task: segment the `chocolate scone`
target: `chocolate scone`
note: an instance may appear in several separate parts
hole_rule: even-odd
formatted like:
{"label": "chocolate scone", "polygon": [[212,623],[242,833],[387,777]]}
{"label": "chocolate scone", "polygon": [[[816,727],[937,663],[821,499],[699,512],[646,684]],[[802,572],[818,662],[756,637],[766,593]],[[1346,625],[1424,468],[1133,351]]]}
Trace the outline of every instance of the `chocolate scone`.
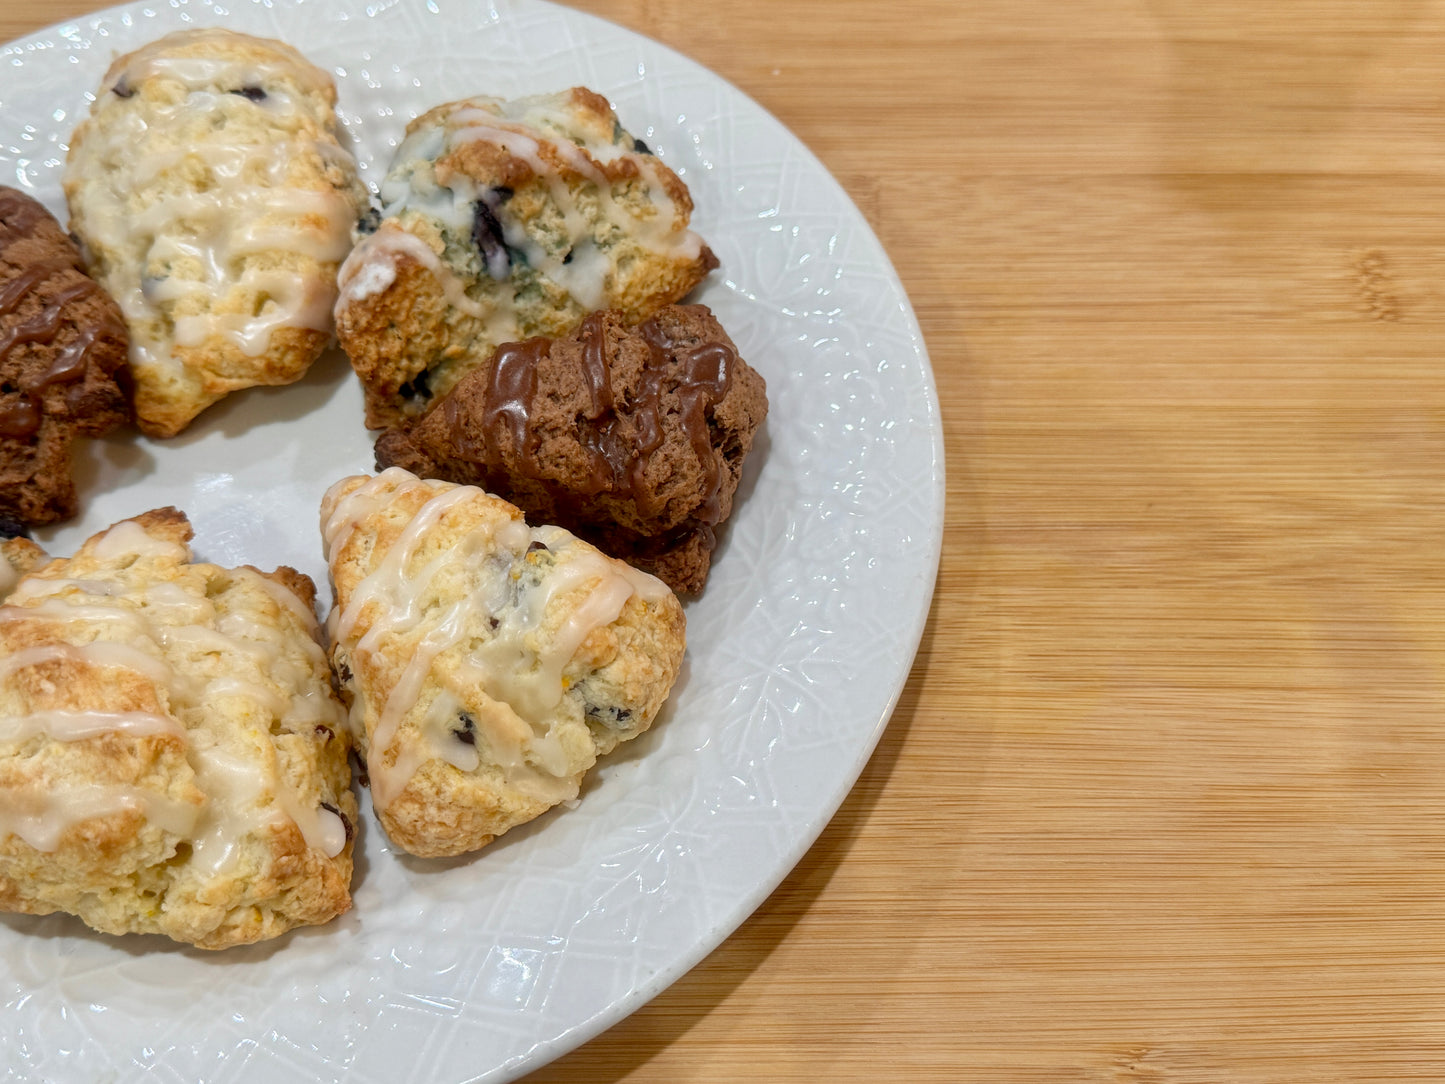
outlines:
{"label": "chocolate scone", "polygon": [[704,587],[719,526],[728,518],[747,453],[767,411],[765,380],[739,357],[735,346],[706,306],[669,306],[638,327],[629,327],[618,311],[592,313],[572,336],[554,339],[538,338],[500,346],[485,365],[468,375],[412,428],[385,431],[376,444],[377,467],[400,466],[421,476],[477,485],[514,503],[533,519],[562,525],[612,555],[659,577],[678,593],[697,593]]}
{"label": "chocolate scone", "polygon": [[84,271],[79,250],[41,203],[14,188],[0,187],[0,514],[36,527],[74,516],[79,503],[70,468],[71,445],[77,436],[100,436],[129,419],[131,410],[121,381],[126,378],[127,334],[117,305]]}

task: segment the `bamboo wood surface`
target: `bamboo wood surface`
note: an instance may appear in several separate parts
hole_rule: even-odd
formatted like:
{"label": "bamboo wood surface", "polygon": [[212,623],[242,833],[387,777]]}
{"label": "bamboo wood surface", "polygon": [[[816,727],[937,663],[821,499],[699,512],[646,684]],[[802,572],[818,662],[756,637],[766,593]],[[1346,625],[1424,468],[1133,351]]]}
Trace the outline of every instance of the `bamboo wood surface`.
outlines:
{"label": "bamboo wood surface", "polygon": [[[880,748],[838,816],[782,888],[706,962],[624,1023],[529,1078],[532,1082],[935,1081],[1190,1084],[1445,1079],[1445,502],[1445,3],[1422,0],[970,0],[719,0],[575,0],[574,5],[664,41],[734,82],[784,121],[839,177],[882,237],[915,303],[938,377],[949,457],[947,530],[935,604],[907,690]],[[103,5],[82,0],[3,0],[0,39]]]}

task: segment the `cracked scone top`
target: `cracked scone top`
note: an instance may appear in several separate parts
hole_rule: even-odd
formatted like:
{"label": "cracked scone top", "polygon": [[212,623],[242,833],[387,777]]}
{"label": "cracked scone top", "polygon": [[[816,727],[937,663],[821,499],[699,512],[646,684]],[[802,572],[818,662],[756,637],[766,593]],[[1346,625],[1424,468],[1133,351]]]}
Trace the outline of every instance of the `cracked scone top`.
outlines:
{"label": "cracked scone top", "polygon": [[410,123],[381,189],[384,216],[375,233],[361,239],[341,270],[336,332],[365,389],[367,424],[376,429],[414,419],[506,341],[566,334],[591,311],[612,307],[636,323],[690,292],[718,262],[689,224],[693,203],[684,182],[622,127],[606,100],[583,87],[509,102],[480,96],[439,106]]}
{"label": "cracked scone top", "polygon": [[[222,948],[276,936],[295,926],[323,923],[348,909],[356,803],[352,792],[344,711],[335,697],[314,614],[311,580],[287,568],[268,576],[248,567],[231,570],[190,561],[188,521],[172,508],[122,521],[87,541],[72,558],[31,567],[0,606],[0,909],[33,914],[69,912],[104,933],[157,933],[205,948]],[[30,553],[5,551],[7,563],[17,572],[35,564]]]}
{"label": "cracked scone top", "polygon": [[289,45],[215,28],[173,33],[113,62],[87,118],[73,134],[64,180],[73,231],[81,240],[90,270],[118,302],[128,324],[138,426],[151,436],[173,436],[209,405],[239,388],[290,383],[299,379],[331,340],[336,272],[350,249],[352,228],[368,202],[351,153],[340,143],[334,83]]}
{"label": "cracked scone top", "polygon": [[648,729],[677,677],[684,649],[684,617],[678,600],[660,581],[604,554],[558,527],[529,527],[515,507],[474,487],[417,478],[398,467],[373,477],[353,476],[333,485],[323,502],[321,524],[336,600],[328,620],[333,664],[351,713],[352,734],[365,755],[374,807],[391,840],[414,855],[439,856],[469,852],[577,794],[584,774],[601,755]]}

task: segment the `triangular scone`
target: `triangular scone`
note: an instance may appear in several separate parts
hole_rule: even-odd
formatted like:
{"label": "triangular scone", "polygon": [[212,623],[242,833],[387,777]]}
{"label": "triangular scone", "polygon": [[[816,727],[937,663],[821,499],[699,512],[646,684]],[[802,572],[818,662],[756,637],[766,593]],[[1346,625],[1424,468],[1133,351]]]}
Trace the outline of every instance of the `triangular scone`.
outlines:
{"label": "triangular scone", "polygon": [[104,933],[150,932],[211,949],[271,938],[295,926],[323,923],[348,909],[355,819],[344,712],[335,697],[313,609],[315,589],[308,578],[284,567],[273,574],[190,562],[188,520],[174,509],[158,509],[91,537],[70,560],[52,560],[23,577],[0,608],[0,909],[35,914],[68,911]]}
{"label": "triangular scone", "polygon": [[364,752],[379,820],[396,845],[428,858],[472,851],[578,793],[582,777],[598,757],[648,729],[677,676],[684,650],[685,620],[679,601],[662,582],[609,557],[559,527],[528,527],[517,508],[477,488],[417,478],[397,467],[374,477],[354,476],[332,486],[322,506],[322,530],[337,601],[328,621],[333,665],[350,708],[353,737]]}

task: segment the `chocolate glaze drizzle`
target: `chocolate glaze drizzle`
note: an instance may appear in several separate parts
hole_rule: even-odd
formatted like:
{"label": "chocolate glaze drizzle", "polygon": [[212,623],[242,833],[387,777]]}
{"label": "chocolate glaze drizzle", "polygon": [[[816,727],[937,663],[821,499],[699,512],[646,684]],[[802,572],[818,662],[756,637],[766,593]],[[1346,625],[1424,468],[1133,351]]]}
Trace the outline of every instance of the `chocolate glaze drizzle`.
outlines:
{"label": "chocolate glaze drizzle", "polygon": [[[503,344],[493,355],[482,417],[481,433],[505,430],[510,433],[513,450],[526,469],[531,469],[537,438],[532,424],[531,409],[537,386],[537,366],[549,355],[550,341],[544,338],[534,338],[517,343]],[[503,465],[501,450],[494,442],[484,440],[478,448],[474,443],[466,450],[473,456],[480,450],[480,459],[490,471],[499,471]],[[458,436],[464,431],[453,401],[449,398],[447,404],[447,420]]]}
{"label": "chocolate glaze drizzle", "polygon": [[[704,471],[703,501],[693,516],[694,525],[710,526],[722,520],[721,493],[725,467],[720,452],[713,447],[708,422],[709,411],[728,394],[737,359],[733,349],[719,342],[686,347],[674,342],[654,320],[640,328],[649,347],[650,361],[629,401],[619,407],[611,380],[603,315],[594,312],[581,324],[582,375],[589,402],[578,422],[584,449],[589,456],[590,475],[586,495],[608,492],[635,502],[644,517],[658,513],[645,482],[647,467],[664,440],[665,397],[670,391],[677,399],[677,421]],[[500,441],[486,439],[489,433],[508,433],[520,473],[539,481],[534,456],[539,440],[531,410],[537,387],[537,366],[549,356],[550,340],[534,339],[502,346],[492,357],[480,427],[470,432],[464,414],[449,397],[445,405],[446,421],[460,453],[498,476],[505,469]],[[625,424],[618,411],[631,416],[631,425]]]}
{"label": "chocolate glaze drizzle", "polygon": [[[47,388],[83,380],[93,345],[102,333],[124,337],[124,329],[108,311],[98,322],[77,329],[75,338],[61,350],[43,372],[14,383],[6,382],[0,390],[20,395],[0,403],[0,437],[27,440],[39,430],[42,414],[40,398]],[[4,362],[14,347],[29,343],[47,345],[55,341],[63,326],[75,326],[62,320],[66,306],[99,291],[99,286],[88,277],[81,277],[52,295],[38,313],[12,323],[0,333],[0,363]],[[49,216],[43,207],[13,190],[0,188],[0,254],[33,233]],[[12,317],[35,289],[55,275],[80,270],[77,259],[50,259],[30,265],[0,287],[0,320]]]}

